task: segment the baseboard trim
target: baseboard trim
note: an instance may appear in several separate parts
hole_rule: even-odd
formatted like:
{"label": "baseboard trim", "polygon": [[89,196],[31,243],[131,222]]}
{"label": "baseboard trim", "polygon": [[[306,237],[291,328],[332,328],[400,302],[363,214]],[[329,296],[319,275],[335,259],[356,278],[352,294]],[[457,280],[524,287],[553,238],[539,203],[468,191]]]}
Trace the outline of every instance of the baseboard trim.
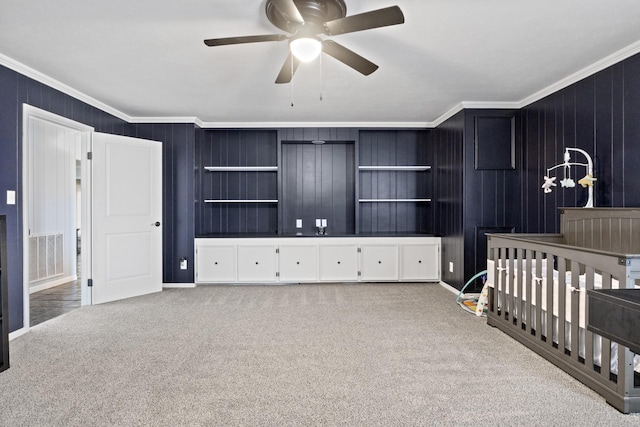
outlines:
{"label": "baseboard trim", "polygon": [[460,290],[459,290],[455,288],[443,281],[440,281],[440,285],[451,292],[457,295],[460,294]]}
{"label": "baseboard trim", "polygon": [[162,289],[175,288],[195,288],[197,284],[193,283],[163,283],[162,287],[164,288]]}
{"label": "baseboard trim", "polygon": [[49,282],[47,282],[39,285],[31,286],[30,285],[29,292],[31,294],[48,289],[68,283],[79,279],[76,274],[75,275],[63,277]]}
{"label": "baseboard trim", "polygon": [[12,332],[8,334],[9,341],[11,341],[29,332],[29,328],[26,328],[24,327],[22,328]]}

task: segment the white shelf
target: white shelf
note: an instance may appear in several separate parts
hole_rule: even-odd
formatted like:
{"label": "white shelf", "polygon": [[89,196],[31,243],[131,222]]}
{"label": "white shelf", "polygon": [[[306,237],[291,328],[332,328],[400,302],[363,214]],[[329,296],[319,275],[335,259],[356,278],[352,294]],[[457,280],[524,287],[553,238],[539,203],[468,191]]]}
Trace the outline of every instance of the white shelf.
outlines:
{"label": "white shelf", "polygon": [[206,203],[269,203],[273,204],[274,203],[278,203],[278,199],[240,199],[236,200],[222,199],[207,199],[203,201]]}
{"label": "white shelf", "polygon": [[412,199],[359,199],[359,202],[367,203],[388,202],[431,202],[431,199],[425,198],[427,199],[416,199],[410,198]]}
{"label": "white shelf", "polygon": [[275,166],[243,166],[239,167],[233,166],[208,166],[203,168],[208,171],[230,172],[253,171],[277,171],[279,167]]}
{"label": "white shelf", "polygon": [[364,170],[393,171],[423,171],[430,170],[432,166],[422,165],[417,165],[415,166],[359,166],[359,170]]}

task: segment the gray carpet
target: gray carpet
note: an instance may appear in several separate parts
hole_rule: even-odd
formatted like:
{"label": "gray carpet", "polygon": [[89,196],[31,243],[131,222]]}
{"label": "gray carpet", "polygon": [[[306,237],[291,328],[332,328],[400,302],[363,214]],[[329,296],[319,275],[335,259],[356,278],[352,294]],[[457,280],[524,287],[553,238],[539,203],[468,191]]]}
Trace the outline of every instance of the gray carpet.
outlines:
{"label": "gray carpet", "polygon": [[10,342],[11,368],[0,375],[0,426],[91,425],[167,425],[278,426],[327,425],[369,426],[378,425],[640,425],[640,416],[620,414],[595,393],[500,332],[486,325],[486,320],[468,314],[454,303],[455,295],[438,285],[428,284],[355,285],[223,286],[165,290],[161,293],[98,306],[84,307],[34,327],[31,332]]}

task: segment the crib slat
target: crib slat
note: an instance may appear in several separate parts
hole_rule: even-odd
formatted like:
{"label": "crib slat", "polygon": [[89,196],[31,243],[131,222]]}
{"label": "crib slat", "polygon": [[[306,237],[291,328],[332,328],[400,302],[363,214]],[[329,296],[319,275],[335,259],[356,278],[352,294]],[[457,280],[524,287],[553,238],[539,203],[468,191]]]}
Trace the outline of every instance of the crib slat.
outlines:
{"label": "crib slat", "polygon": [[517,273],[515,276],[515,288],[514,288],[516,296],[515,301],[515,309],[513,314],[517,320],[517,325],[519,329],[524,329],[523,327],[525,320],[525,312],[523,309],[523,293],[524,289],[523,278],[523,253],[526,252],[522,249],[515,249],[516,261],[516,269]]}
{"label": "crib slat", "polygon": [[[593,369],[594,363],[594,334],[590,331],[585,328],[585,366],[589,368],[589,370]],[[586,290],[590,290],[594,289],[594,285],[595,269],[587,265],[585,270],[586,278],[586,284],[585,286]],[[589,304],[585,303],[585,309],[584,318],[589,320]]]}
{"label": "crib slat", "polygon": [[[540,338],[545,333],[542,329],[542,284],[540,280],[536,280],[535,285],[536,304],[534,308],[535,312],[535,323],[536,335]],[[536,253],[536,260],[535,277],[539,279],[542,277],[542,254],[539,250]]]}
{"label": "crib slat", "polygon": [[532,306],[532,281],[533,255],[533,251],[529,250],[525,250],[524,253],[526,262],[525,285],[525,305],[524,312],[525,316],[523,316],[527,332],[531,333],[534,326],[534,322],[531,308]]}
{"label": "crib slat", "polygon": [[508,276],[507,280],[508,284],[506,293],[507,295],[507,303],[505,309],[505,319],[513,323],[514,317],[516,315],[514,305],[515,273],[514,275],[515,259],[515,248],[509,248],[508,257],[508,271]]}
{"label": "crib slat", "polygon": [[[601,337],[601,370],[600,374],[605,381],[608,381],[610,378],[611,364],[611,341],[605,337]],[[612,289],[612,278],[611,273],[603,272],[602,277],[602,289]]]}
{"label": "crib slat", "polygon": [[554,342],[553,335],[553,295],[554,279],[553,275],[554,267],[554,256],[547,256],[546,293],[546,316],[545,335],[548,345],[552,347]]}
{"label": "crib slat", "polygon": [[500,318],[505,321],[507,317],[506,297],[508,282],[508,276],[505,270],[507,265],[506,248],[500,248],[500,262],[502,270],[500,271],[501,283],[501,290],[499,296]]}
{"label": "crib slat", "polygon": [[570,348],[572,359],[579,361],[579,354],[580,344],[579,340],[580,322],[580,295],[584,290],[580,290],[580,271],[581,265],[576,261],[571,260],[571,287],[577,291],[571,292],[570,302],[571,318],[570,330],[571,344]]}
{"label": "crib slat", "polygon": [[[566,258],[557,257],[557,263],[558,277],[557,284],[554,283],[554,288],[557,288],[557,300],[558,304],[557,323],[557,343],[560,353],[563,354],[565,349],[565,341],[566,299]],[[553,312],[553,305],[551,309]]]}
{"label": "crib slat", "polygon": [[600,366],[601,368],[600,375],[604,381],[608,382],[610,380],[611,362],[611,342],[608,338],[601,337],[601,351]]}

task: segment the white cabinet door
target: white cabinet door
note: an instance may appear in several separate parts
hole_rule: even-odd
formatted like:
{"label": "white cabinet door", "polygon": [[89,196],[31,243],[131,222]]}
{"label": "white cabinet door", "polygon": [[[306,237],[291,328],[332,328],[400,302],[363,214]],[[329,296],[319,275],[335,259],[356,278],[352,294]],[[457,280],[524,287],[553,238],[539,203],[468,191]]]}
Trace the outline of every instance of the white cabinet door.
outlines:
{"label": "white cabinet door", "polygon": [[394,244],[364,244],[360,246],[361,248],[361,255],[360,260],[361,264],[361,281],[398,281],[398,245]]}
{"label": "white cabinet door", "polygon": [[281,244],[279,247],[279,280],[282,282],[312,282],[318,280],[318,248],[316,244]]}
{"label": "white cabinet door", "polygon": [[321,244],[320,249],[320,281],[358,281],[358,253],[356,244]]}
{"label": "white cabinet door", "polygon": [[276,282],[277,262],[278,260],[276,250],[278,245],[272,244],[239,244],[237,249],[238,281],[255,283],[266,282]]}
{"label": "white cabinet door", "polygon": [[435,243],[433,244],[404,244],[400,245],[400,258],[401,262],[400,271],[400,280],[405,281],[439,281],[439,268],[440,264],[439,253],[439,245]]}
{"label": "white cabinet door", "polygon": [[205,243],[198,243],[196,247],[196,282],[201,283],[227,283],[236,281],[236,246],[231,244],[219,244],[213,245]]}

